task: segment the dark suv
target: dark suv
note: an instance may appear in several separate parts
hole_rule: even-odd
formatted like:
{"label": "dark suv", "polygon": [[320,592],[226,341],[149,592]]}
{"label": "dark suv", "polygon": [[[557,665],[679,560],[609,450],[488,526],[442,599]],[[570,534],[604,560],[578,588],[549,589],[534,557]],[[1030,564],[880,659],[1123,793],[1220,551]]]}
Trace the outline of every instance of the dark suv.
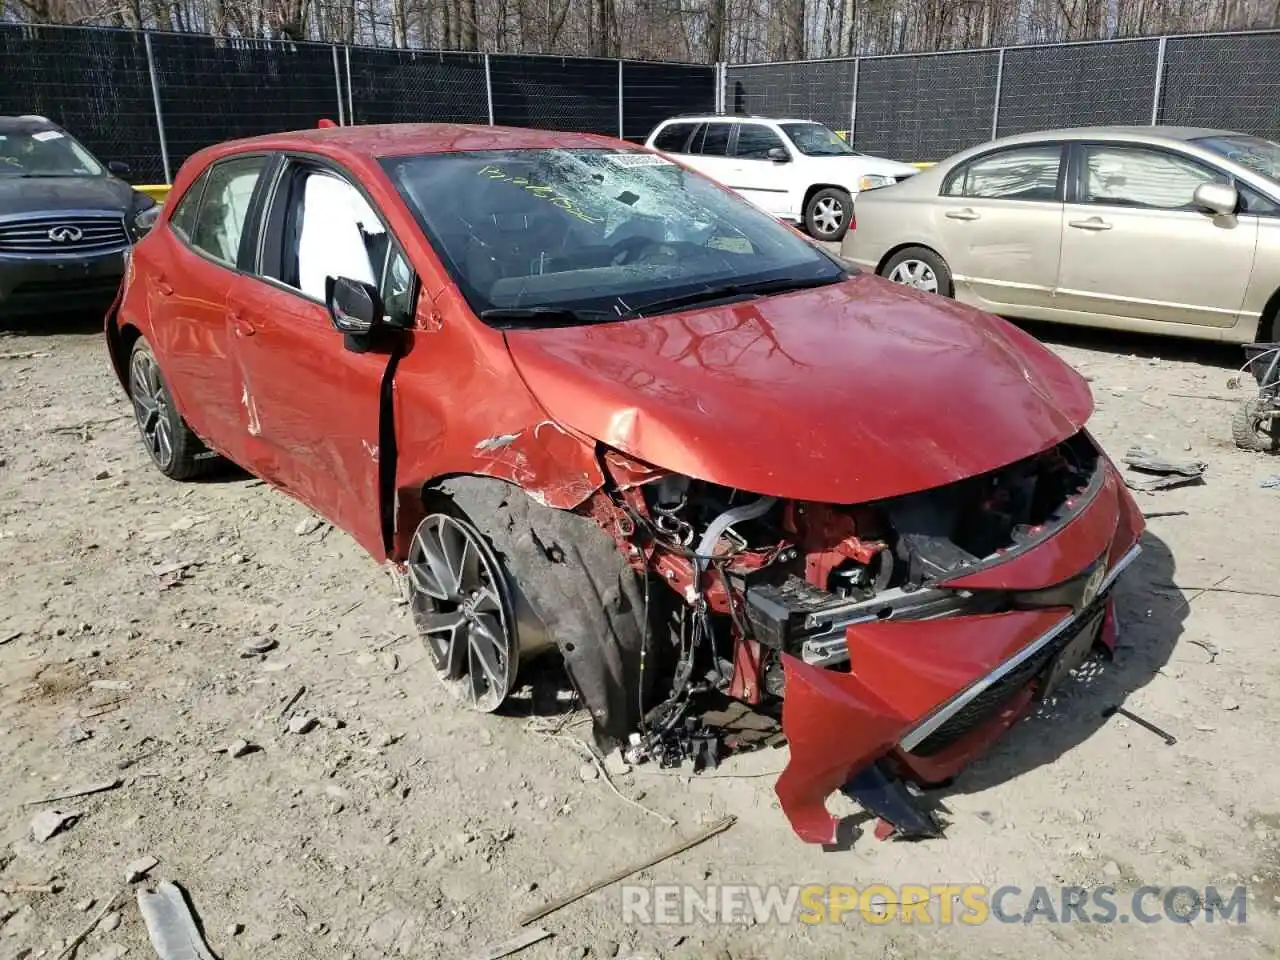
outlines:
{"label": "dark suv", "polygon": [[39,117],[0,117],[0,320],[18,316],[84,309],[105,309],[110,304],[119,284],[127,250],[150,226],[159,211],[155,201],[118,178],[129,171],[124,164],[103,164],[59,126]]}

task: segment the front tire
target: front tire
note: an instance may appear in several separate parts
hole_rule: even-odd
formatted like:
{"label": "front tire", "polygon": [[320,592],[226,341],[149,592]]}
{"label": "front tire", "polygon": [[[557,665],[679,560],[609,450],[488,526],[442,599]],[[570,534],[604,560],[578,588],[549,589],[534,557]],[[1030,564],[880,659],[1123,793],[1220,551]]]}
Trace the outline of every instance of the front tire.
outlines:
{"label": "front tire", "polygon": [[804,213],[804,221],[807,232],[815,239],[826,242],[835,242],[841,240],[847,232],[853,216],[853,199],[846,191],[835,188],[825,188],[814,193],[806,206]]}
{"label": "front tire", "polygon": [[952,297],[954,292],[952,277],[947,263],[933,251],[923,247],[910,247],[899,252],[889,259],[880,270],[880,275],[896,283],[926,292],[935,293],[945,297]]}
{"label": "front tire", "polygon": [[139,337],[131,349],[129,369],[129,391],[141,437],[151,459],[161,473],[174,480],[188,480],[206,475],[219,461],[191,430],[178,412],[154,354],[145,338]]}

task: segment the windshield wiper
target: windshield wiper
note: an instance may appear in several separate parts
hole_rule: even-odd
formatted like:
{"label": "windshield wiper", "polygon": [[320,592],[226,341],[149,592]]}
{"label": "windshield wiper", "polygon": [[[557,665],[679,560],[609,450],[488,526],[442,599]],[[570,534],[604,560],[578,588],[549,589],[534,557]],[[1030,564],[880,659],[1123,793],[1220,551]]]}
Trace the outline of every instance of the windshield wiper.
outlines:
{"label": "windshield wiper", "polygon": [[505,329],[525,327],[568,326],[587,324],[604,320],[617,320],[618,315],[602,311],[584,311],[550,306],[521,308],[490,308],[480,312],[480,318],[484,321]]}
{"label": "windshield wiper", "polygon": [[689,293],[657,300],[631,308],[621,315],[625,316],[645,316],[655,312],[669,312],[687,306],[738,296],[758,296],[819,287],[834,284],[846,278],[841,274],[833,277],[799,279],[795,278],[783,278],[743,283],[734,283],[709,287]]}

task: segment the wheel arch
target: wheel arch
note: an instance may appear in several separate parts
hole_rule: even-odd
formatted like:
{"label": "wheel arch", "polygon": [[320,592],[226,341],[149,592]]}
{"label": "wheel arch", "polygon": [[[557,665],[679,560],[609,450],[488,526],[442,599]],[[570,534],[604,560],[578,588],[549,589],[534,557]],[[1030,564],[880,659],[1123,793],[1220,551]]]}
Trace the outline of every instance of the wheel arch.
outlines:
{"label": "wheel arch", "polygon": [[841,191],[850,197],[851,203],[855,193],[842,185],[836,183],[822,182],[818,182],[810,185],[806,188],[801,205],[800,214],[803,219],[807,211],[810,202],[815,194],[825,189],[833,189]]}
{"label": "wheel arch", "polygon": [[877,275],[880,275],[885,267],[891,259],[900,253],[908,249],[917,248],[928,251],[938,258],[949,267],[949,263],[940,252],[928,243],[912,241],[897,244],[887,250],[877,263],[876,270]]}
{"label": "wheel arch", "polygon": [[1276,342],[1280,334],[1280,288],[1277,288],[1268,299],[1261,312],[1256,338],[1257,342]]}

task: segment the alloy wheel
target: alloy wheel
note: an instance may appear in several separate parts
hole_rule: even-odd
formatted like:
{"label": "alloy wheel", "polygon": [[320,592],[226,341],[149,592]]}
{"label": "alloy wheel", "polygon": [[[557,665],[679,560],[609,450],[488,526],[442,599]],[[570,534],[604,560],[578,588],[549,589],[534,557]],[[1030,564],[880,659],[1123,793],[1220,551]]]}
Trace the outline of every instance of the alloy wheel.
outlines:
{"label": "alloy wheel", "polygon": [[519,659],[511,600],[500,563],[485,539],[470,523],[448,514],[438,513],[427,516],[414,534],[407,565],[414,618],[438,676],[467,705],[480,712],[496,711],[513,687]]}
{"label": "alloy wheel", "polygon": [[922,291],[934,293],[938,293],[938,284],[937,277],[932,268],[921,260],[907,259],[896,265],[889,275],[888,279],[893,282],[908,286]]}
{"label": "alloy wheel", "polygon": [[844,220],[846,214],[843,206],[835,197],[825,197],[818,201],[814,208],[813,217],[814,224],[825,237],[837,233]]}
{"label": "alloy wheel", "polygon": [[139,351],[134,353],[130,366],[130,394],[141,435],[151,457],[162,470],[169,469],[174,456],[171,420],[169,414],[169,401],[157,363],[151,353]]}

